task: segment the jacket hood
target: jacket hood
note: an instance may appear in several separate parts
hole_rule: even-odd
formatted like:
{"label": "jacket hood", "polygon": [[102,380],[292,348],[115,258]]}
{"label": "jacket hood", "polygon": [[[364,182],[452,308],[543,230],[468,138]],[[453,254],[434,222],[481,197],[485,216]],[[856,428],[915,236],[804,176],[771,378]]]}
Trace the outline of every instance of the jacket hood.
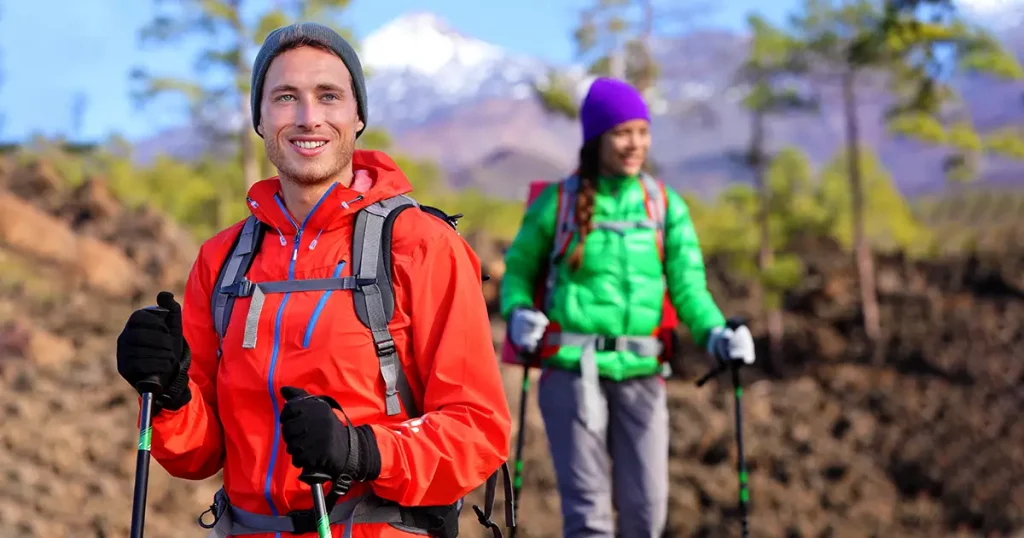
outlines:
{"label": "jacket hood", "polygon": [[313,229],[320,232],[335,229],[343,225],[349,217],[368,205],[412,191],[412,186],[404,174],[389,156],[380,151],[356,150],[353,155],[353,174],[365,173],[373,184],[363,193],[335,182],[313,208],[303,223],[297,222],[287,210],[281,192],[281,179],[276,176],[257,182],[248,191],[247,204],[252,214],[282,235],[293,235],[300,230]]}

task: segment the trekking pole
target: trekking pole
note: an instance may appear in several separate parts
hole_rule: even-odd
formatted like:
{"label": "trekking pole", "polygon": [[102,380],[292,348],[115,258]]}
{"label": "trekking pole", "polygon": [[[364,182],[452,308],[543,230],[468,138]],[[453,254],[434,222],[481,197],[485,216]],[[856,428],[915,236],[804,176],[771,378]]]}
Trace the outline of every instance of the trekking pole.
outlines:
{"label": "trekking pole", "polygon": [[[518,513],[520,494],[522,489],[523,469],[523,454],[525,443],[527,400],[530,387],[530,367],[535,358],[536,353],[523,353],[519,355],[523,361],[523,377],[519,410],[519,430],[517,436],[516,460],[514,468],[513,491],[513,501],[515,509]],[[510,538],[515,538],[519,526],[510,529]]]}
{"label": "trekking pole", "polygon": [[[748,517],[748,506],[749,500],[748,477],[744,454],[742,429],[742,395],[743,391],[739,371],[742,366],[738,360],[723,361],[697,381],[697,386],[701,387],[726,369],[730,369],[734,392],[734,413],[735,421],[734,425],[737,447],[737,468],[739,483],[739,505],[741,521],[741,537],[749,538]],[[731,320],[726,324],[730,329],[735,329],[744,324],[738,321]]]}
{"label": "trekking pole", "polygon": [[321,485],[330,480],[329,476],[323,473],[311,472],[304,472],[300,475],[299,480],[309,485],[312,491],[315,517],[317,518],[316,525],[319,538],[332,538],[330,527],[330,523],[327,511],[325,497]]}
{"label": "trekking pole", "polygon": [[[142,538],[144,529],[149,473],[152,430],[152,412],[154,396],[163,391],[158,376],[151,376],[138,382],[135,386],[136,390],[141,394],[141,406],[139,428],[139,436],[133,499],[132,515],[130,533],[130,538]],[[155,306],[149,306],[144,309],[153,312],[164,319],[169,311],[163,308]]]}

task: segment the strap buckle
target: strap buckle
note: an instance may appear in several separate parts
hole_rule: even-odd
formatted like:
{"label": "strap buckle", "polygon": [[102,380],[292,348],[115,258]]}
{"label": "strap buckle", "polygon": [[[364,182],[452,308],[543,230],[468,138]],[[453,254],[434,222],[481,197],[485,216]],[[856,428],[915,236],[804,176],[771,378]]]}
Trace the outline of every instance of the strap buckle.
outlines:
{"label": "strap buckle", "polygon": [[382,341],[378,342],[375,344],[378,357],[382,357],[394,354],[397,352],[397,348],[393,339],[389,338],[389,339]]}
{"label": "strap buckle", "polygon": [[617,352],[624,351],[626,347],[626,342],[624,338],[616,337],[599,336],[595,344],[595,350],[603,352]]}
{"label": "strap buckle", "polygon": [[220,292],[229,296],[240,297],[247,297],[251,296],[256,285],[248,279],[243,277],[237,283],[222,286]]}
{"label": "strap buckle", "polygon": [[294,534],[303,534],[310,533],[316,530],[316,515],[313,509],[295,510],[286,514],[291,521],[294,528]]}

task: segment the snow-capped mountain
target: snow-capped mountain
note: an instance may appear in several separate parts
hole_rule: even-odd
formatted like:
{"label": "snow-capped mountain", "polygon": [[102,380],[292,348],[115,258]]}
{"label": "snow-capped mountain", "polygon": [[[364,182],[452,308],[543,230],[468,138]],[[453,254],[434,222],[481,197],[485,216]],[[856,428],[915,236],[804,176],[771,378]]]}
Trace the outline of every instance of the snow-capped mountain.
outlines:
{"label": "snow-capped mountain", "polygon": [[958,4],[958,8],[969,18],[982,24],[1004,30],[1016,27],[1024,23],[1024,0],[961,0]]}
{"label": "snow-capped mountain", "polygon": [[[580,65],[552,66],[536,58],[515,54],[479,39],[467,36],[450,26],[448,22],[429,12],[413,12],[393,20],[369,35],[361,44],[361,60],[368,71],[367,92],[373,120],[398,130],[411,125],[417,125],[450,111],[452,107],[469,105],[494,98],[522,101],[532,99],[532,84],[546,81],[549,70],[554,68],[573,84],[578,97],[583,96],[593,79]],[[723,58],[722,48],[735,50],[735,35],[713,32],[701,43],[702,55],[680,55],[679,43],[672,41],[653,43],[656,56],[675,59],[669,72],[677,76],[667,76],[659,88],[660,94],[673,101],[702,101],[710,98],[731,86],[727,76],[716,76],[697,80],[680,74],[690,72],[724,73],[723,66],[737,63],[739,58]],[[666,113],[665,107],[652,107],[655,114]]]}
{"label": "snow-capped mountain", "polygon": [[366,37],[361,44],[361,59],[368,72],[367,89],[371,121],[395,129],[424,122],[452,107],[469,104],[490,98],[528,99],[531,95],[531,83],[545,76],[548,66],[534,58],[512,54],[494,45],[463,35],[449,26],[447,22],[430,13],[417,12],[397,18]]}

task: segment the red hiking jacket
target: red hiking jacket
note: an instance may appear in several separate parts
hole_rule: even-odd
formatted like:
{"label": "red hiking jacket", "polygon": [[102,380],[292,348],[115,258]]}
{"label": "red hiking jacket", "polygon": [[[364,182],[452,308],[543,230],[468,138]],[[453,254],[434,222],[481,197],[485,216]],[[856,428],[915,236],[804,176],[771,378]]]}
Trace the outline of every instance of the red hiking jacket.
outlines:
{"label": "red hiking jacket", "polygon": [[[367,484],[354,484],[348,495],[357,495],[370,487],[377,496],[408,506],[451,504],[483,483],[508,457],[511,420],[494,352],[487,309],[481,290],[481,262],[463,239],[444,222],[420,211],[404,211],[395,223],[392,247],[396,309],[389,327],[422,417],[410,420],[406,412],[392,418],[386,415],[384,387],[370,332],[357,318],[351,294],[339,290],[322,302],[325,291],[267,295],[255,350],[241,347],[249,297],[237,299],[220,358],[211,310],[211,290],[242,222],[205,241],[189,275],[183,305],[183,331],[193,353],[190,372],[191,403],[177,411],[164,411],[154,417],[152,455],[174,477],[203,480],[223,469],[225,490],[234,506],[258,514],[279,515],[313,506],[309,487],[301,482],[280,437],[281,386],[290,385],[335,398],[355,425],[371,424],[380,447],[382,468],[379,478]],[[351,246],[355,212],[370,204],[411,190],[411,185],[393,161],[381,152],[355,151],[354,169],[367,171],[375,183],[358,202],[360,193],[336,185],[316,206],[299,233],[278,198],[280,183],[276,177],[255,184],[249,191],[251,212],[270,227],[248,275],[254,281],[320,278],[352,275]],[[386,524],[356,524],[353,536],[411,536]]]}

